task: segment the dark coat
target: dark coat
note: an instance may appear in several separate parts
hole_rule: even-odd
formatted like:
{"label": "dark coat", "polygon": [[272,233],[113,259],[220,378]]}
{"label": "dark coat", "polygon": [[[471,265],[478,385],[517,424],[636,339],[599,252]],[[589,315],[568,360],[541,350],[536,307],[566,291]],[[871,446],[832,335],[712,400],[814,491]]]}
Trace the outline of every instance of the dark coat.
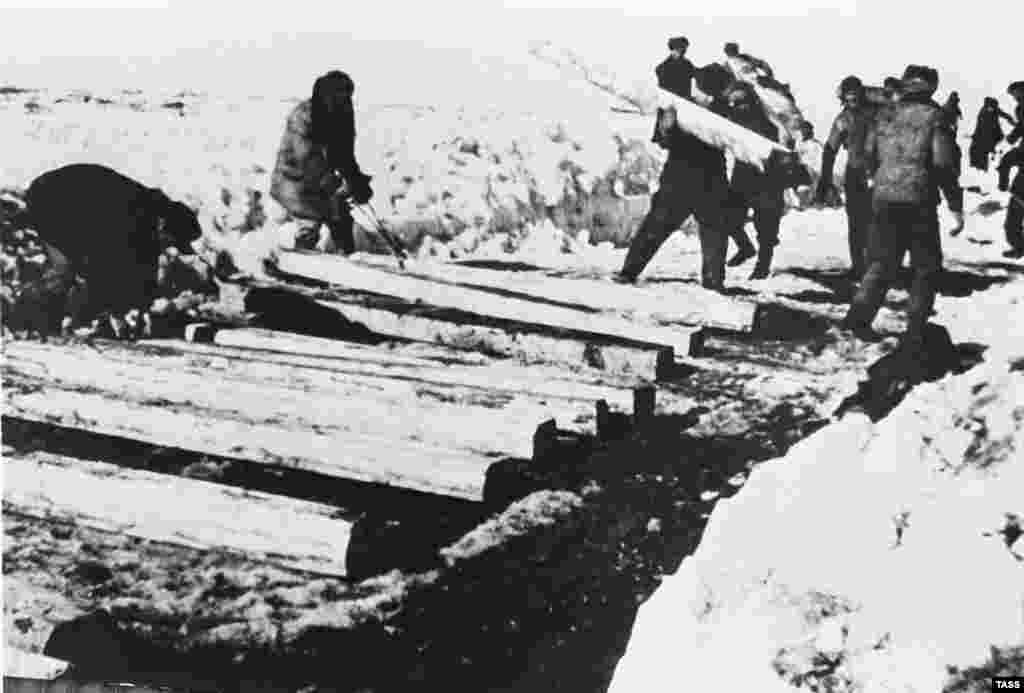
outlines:
{"label": "dark coat", "polygon": [[174,246],[184,254],[192,254],[191,243],[203,234],[194,212],[184,204],[170,200],[161,190],[148,187],[107,167],[93,164],[73,164],[42,174],[33,181],[26,192],[25,223],[36,231],[41,240],[57,249],[67,259],[70,270],[85,279],[93,309],[124,313],[133,308],[148,308],[155,292],[159,257],[165,247]]}
{"label": "dark coat", "polygon": [[655,70],[659,87],[683,98],[692,98],[692,84],[695,73],[695,67],[691,61],[684,57],[676,58],[670,56],[657,66]]}
{"label": "dark coat", "polygon": [[905,96],[900,102],[881,108],[865,141],[864,156],[867,175],[873,179],[873,200],[877,203],[938,205],[940,187],[953,211],[962,211],[962,194],[957,181],[957,164],[953,137],[945,122],[942,108],[925,96]]}

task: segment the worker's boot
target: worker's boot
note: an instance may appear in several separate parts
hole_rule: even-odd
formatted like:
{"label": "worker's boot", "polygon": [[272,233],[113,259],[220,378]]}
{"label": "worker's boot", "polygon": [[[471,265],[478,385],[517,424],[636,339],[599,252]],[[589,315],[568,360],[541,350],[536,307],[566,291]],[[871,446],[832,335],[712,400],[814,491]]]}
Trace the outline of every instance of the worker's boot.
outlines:
{"label": "worker's boot", "polygon": [[774,246],[770,246],[762,244],[757,253],[757,262],[749,278],[753,280],[767,279],[770,273],[770,269],[773,256]]}

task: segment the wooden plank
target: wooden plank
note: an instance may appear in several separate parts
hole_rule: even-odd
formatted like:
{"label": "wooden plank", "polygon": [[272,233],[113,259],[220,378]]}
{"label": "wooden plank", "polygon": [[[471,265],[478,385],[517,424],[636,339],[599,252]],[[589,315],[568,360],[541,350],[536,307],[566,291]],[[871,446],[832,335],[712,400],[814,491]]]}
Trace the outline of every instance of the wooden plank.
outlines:
{"label": "wooden plank", "polygon": [[580,417],[588,403],[466,392],[398,378],[372,378],[309,368],[283,368],[281,364],[182,353],[138,345],[99,344],[93,346],[8,342],[4,367],[6,414],[39,421],[227,457],[480,500],[487,468],[501,457],[530,458],[532,434],[536,424],[554,415],[567,423]]}
{"label": "wooden plank", "polygon": [[36,451],[23,457],[7,455],[4,465],[4,511],[205,551],[228,551],[287,568],[333,576],[344,576],[351,523],[336,517],[337,510],[331,506],[235,488],[214,483],[125,468],[116,465]]}
{"label": "wooden plank", "polygon": [[28,652],[8,645],[4,646],[4,677],[31,679],[39,681],[47,681],[55,679],[67,672],[71,666],[68,662],[36,653]]}
{"label": "wooden plank", "polygon": [[661,94],[660,104],[664,108],[671,107],[675,109],[679,127],[706,143],[714,147],[730,153],[738,160],[748,163],[763,171],[775,152],[786,153],[787,149],[780,144],[711,111],[689,100],[684,99],[664,90],[660,90]]}
{"label": "wooden plank", "polygon": [[[672,371],[675,350],[670,347],[613,338],[576,329],[557,328],[420,304],[389,296],[361,296],[341,291],[319,290],[282,282],[253,281],[243,284],[224,284],[221,291],[222,300],[234,303],[237,310],[252,296],[271,294],[291,294],[308,299],[349,321],[362,325],[375,334],[456,350],[514,359],[524,363],[557,366],[576,371],[587,368],[603,371],[609,375],[655,380]],[[700,330],[690,330],[685,354],[698,355],[705,334]],[[262,305],[259,312],[279,310],[274,305]]]}
{"label": "wooden plank", "polygon": [[212,336],[210,345],[151,340],[139,342],[144,345],[151,344],[181,354],[193,354],[208,357],[201,362],[204,368],[219,369],[233,367],[250,369],[265,363],[283,367],[280,372],[292,381],[305,375],[323,378],[321,373],[311,374],[300,369],[314,369],[363,378],[411,381],[439,387],[466,388],[497,394],[579,402],[584,408],[603,398],[622,408],[628,408],[630,387],[641,384],[634,379],[599,380],[588,374],[567,375],[564,370],[548,366],[528,367],[518,363],[499,361],[473,366],[461,364],[448,365],[374,350],[347,352],[353,346],[332,340],[257,328],[219,329]]}
{"label": "wooden plank", "polygon": [[551,305],[543,302],[504,297],[491,293],[417,277],[410,274],[393,272],[354,263],[340,256],[304,252],[282,251],[277,258],[277,269],[290,274],[341,286],[349,290],[369,292],[411,300],[438,307],[451,308],[507,320],[543,325],[559,329],[582,331],[630,341],[672,348],[676,354],[689,354],[693,330],[665,328],[661,326],[639,324],[613,316]]}
{"label": "wooden plank", "polygon": [[[691,335],[693,330],[678,325],[706,326],[749,333],[754,328],[758,307],[754,302],[741,301],[695,285],[677,284],[665,289],[648,286],[627,286],[583,275],[569,276],[553,276],[554,272],[565,274],[562,270],[545,269],[526,271],[506,271],[478,268],[458,263],[445,263],[419,260],[407,262],[404,274],[469,288],[513,292],[524,297],[576,305],[595,311],[614,312],[640,325],[670,325]],[[393,273],[392,264],[379,256],[358,256],[359,263]]]}

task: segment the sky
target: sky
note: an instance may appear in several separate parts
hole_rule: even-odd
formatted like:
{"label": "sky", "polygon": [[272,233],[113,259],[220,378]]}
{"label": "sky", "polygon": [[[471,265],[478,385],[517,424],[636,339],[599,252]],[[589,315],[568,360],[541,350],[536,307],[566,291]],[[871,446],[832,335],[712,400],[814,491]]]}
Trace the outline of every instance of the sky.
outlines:
{"label": "sky", "polygon": [[535,0],[455,2],[451,0],[375,0],[371,2],[291,0],[284,4],[204,0],[123,0],[104,3],[0,0],[0,23],[5,27],[0,82],[25,86],[60,87],[192,89],[246,95],[305,96],[317,75],[331,68],[346,69],[357,83],[357,102],[516,107],[529,111],[532,104],[554,98],[557,84],[541,85],[526,49],[532,40],[549,39],[629,78],[653,79],[653,66],[664,57],[667,37],[685,34],[691,42],[690,57],[699,65],[719,58],[724,41],[737,40],[742,49],[768,60],[782,80],[790,82],[801,107],[822,135],[838,108],[834,93],[837,82],[850,73],[875,83],[912,62],[935,65],[941,73],[940,97],[958,89],[968,118],[972,118],[982,97],[995,94],[1010,111],[1007,83],[1024,77],[1007,56],[1018,46],[1023,12],[1000,0],[979,0],[947,10],[924,0],[775,0],[770,3],[736,0],[691,3],[681,0],[634,0],[542,3]]}

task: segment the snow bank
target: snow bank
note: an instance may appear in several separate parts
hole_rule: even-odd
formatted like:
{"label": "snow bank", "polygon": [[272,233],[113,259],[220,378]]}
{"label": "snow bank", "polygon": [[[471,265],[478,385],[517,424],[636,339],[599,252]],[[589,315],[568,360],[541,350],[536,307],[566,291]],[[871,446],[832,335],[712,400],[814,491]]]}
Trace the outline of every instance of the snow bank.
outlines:
{"label": "snow bank", "polygon": [[[874,425],[865,417],[851,414],[799,443],[784,457],[758,466],[738,495],[716,504],[698,549],[641,609],[628,648],[618,667],[611,691],[725,690],[938,691],[948,684],[951,670],[984,665],[995,648],[1024,645],[1024,540],[1019,539],[1019,519],[1024,515],[1024,341],[1018,341],[969,372],[918,387],[887,418]],[[1024,319],[1020,301],[1003,300],[1001,328]]]}
{"label": "snow bank", "polygon": [[[467,230],[486,236],[517,231],[549,219],[573,236],[586,229],[590,241],[612,240],[623,245],[647,209],[631,198],[648,195],[656,183],[664,153],[649,141],[651,124],[644,116],[612,116],[604,110],[560,112],[534,103],[534,113],[358,104],[357,154],[364,169],[374,177],[375,207],[384,219],[414,247],[427,235],[446,243]],[[5,95],[0,102],[0,150],[5,151],[0,188],[24,189],[38,174],[71,162],[105,163],[196,208],[208,235],[246,233],[266,226],[269,179],[286,116],[295,101],[254,99],[231,101],[193,93],[162,94],[130,92],[60,94],[30,91]],[[358,241],[362,249],[373,249],[374,242],[365,234]]]}

